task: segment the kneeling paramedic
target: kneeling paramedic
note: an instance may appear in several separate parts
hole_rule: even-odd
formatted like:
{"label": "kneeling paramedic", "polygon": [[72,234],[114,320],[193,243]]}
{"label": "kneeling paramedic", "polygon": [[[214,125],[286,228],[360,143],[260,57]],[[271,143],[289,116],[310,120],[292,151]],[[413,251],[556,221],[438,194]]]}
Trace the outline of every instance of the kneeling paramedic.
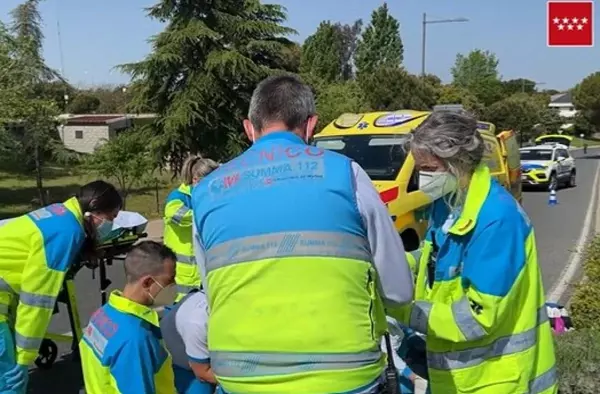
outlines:
{"label": "kneeling paramedic", "polygon": [[83,186],[77,195],[63,203],[53,204],[8,221],[0,227],[0,394],[25,393],[28,379],[28,367],[34,362],[52,316],[57,297],[62,287],[66,273],[82,254],[93,253],[96,244],[103,242],[112,231],[112,222],[122,207],[122,200],[118,192],[112,185],[102,181],[95,181]]}
{"label": "kneeling paramedic", "polygon": [[210,357],[207,344],[208,304],[204,290],[193,290],[176,304],[167,310],[161,320],[160,325],[165,345],[172,356],[176,387],[179,394],[214,394],[217,381],[210,367]]}
{"label": "kneeling paramedic", "polygon": [[176,290],[174,282],[176,257],[170,249],[154,241],[144,241],[133,248],[126,256],[125,263],[126,284],[122,292],[112,291],[108,303],[94,313],[80,343],[80,350],[85,386],[87,394],[104,394],[108,393],[131,394],[176,394],[171,357],[163,345],[158,314],[152,307],[172,304],[176,296]]}
{"label": "kneeling paramedic", "polygon": [[488,394],[509,393],[554,394],[558,391],[553,338],[545,307],[545,299],[532,224],[520,205],[500,184],[491,178],[489,169],[484,163],[484,142],[477,128],[477,122],[469,116],[453,112],[434,112],[413,132],[410,148],[419,170],[431,172],[438,185],[453,184],[453,193],[443,196],[441,192],[434,199],[429,219],[429,226],[419,262],[414,301],[400,318],[400,323],[426,335],[427,362],[429,382],[433,394],[467,393]]}
{"label": "kneeling paramedic", "polygon": [[178,294],[177,301],[194,289],[198,288],[201,283],[200,275],[193,254],[192,229],[191,188],[205,176],[217,168],[219,164],[213,160],[196,156],[191,156],[184,162],[182,172],[183,183],[168,195],[165,208],[164,223],[164,244],[173,250],[177,255],[176,280]]}
{"label": "kneeling paramedic", "polygon": [[412,299],[413,283],[401,240],[382,201],[364,170],[345,156],[307,145],[317,122],[314,98],[311,89],[292,75],[270,77],[259,84],[250,100],[249,119],[243,123],[247,134],[254,143],[249,150],[214,171],[193,188],[192,201],[197,237],[197,261],[201,265],[210,308],[208,335],[211,364],[222,390],[228,393],[373,393],[379,390],[386,361],[380,349],[380,340],[386,329],[384,305],[392,312]]}

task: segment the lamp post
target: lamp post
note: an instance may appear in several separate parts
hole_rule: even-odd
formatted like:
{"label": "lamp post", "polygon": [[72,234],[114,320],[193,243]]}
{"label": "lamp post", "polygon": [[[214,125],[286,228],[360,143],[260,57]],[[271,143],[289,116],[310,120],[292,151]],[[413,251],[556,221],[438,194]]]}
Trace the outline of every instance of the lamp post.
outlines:
{"label": "lamp post", "polygon": [[427,14],[423,12],[422,29],[422,54],[421,75],[424,76],[425,74],[425,70],[426,48],[426,35],[427,25],[431,24],[454,23],[467,22],[470,20],[464,17],[448,19],[432,20],[427,20]]}
{"label": "lamp post", "polygon": [[[530,81],[534,83],[533,84],[534,90],[537,86],[541,85],[545,85],[547,83],[543,82]],[[522,83],[522,93],[525,93],[525,79],[521,79]]]}

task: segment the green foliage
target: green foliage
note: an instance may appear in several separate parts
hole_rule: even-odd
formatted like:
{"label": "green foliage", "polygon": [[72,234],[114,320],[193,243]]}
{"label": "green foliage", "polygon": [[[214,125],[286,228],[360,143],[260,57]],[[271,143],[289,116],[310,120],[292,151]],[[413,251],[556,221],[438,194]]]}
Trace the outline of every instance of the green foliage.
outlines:
{"label": "green foliage", "polygon": [[314,34],[307,38],[303,46],[300,67],[300,71],[304,74],[309,74],[319,78],[329,83],[342,79],[343,60],[343,38],[340,29],[329,21],[322,21]]}
{"label": "green foliage", "polygon": [[516,130],[524,140],[533,137],[534,133],[534,126],[538,124],[540,120],[540,108],[535,102],[523,96],[517,95],[496,102],[485,109],[484,116],[485,120],[494,123],[499,130]]}
{"label": "green foliage", "polygon": [[436,103],[437,93],[436,89],[428,83],[426,83],[418,77],[410,74],[404,68],[388,67],[380,67],[370,74],[363,75],[359,78],[359,82],[364,94],[367,106],[373,110],[396,110],[403,109],[426,110],[430,109]]}
{"label": "green foliage", "polygon": [[436,104],[461,104],[464,108],[475,116],[482,116],[484,107],[472,93],[466,89],[451,84],[449,85],[445,85],[440,88],[440,94]]}
{"label": "green foliage", "polygon": [[358,84],[354,81],[348,81],[327,85],[317,96],[317,109],[319,116],[319,124],[318,129],[321,129],[344,113],[359,113],[367,110],[364,105],[365,100],[363,93]]}
{"label": "green foliage", "polygon": [[600,237],[595,237],[588,245],[584,255],[584,274],[586,279],[577,286],[571,301],[570,311],[576,328],[591,328],[600,330]]}
{"label": "green foliage", "polygon": [[491,105],[503,97],[503,85],[499,78],[498,67],[499,62],[494,53],[477,49],[471,52],[466,56],[462,54],[458,54],[454,65],[451,71],[453,78],[453,84],[457,86],[468,90],[482,103],[487,106]]}
{"label": "green foliage", "polygon": [[368,75],[380,68],[400,68],[403,61],[403,53],[404,49],[399,30],[400,26],[398,21],[394,17],[390,15],[387,3],[385,3],[377,9],[373,11],[370,23],[365,30],[357,46],[355,60],[358,75]]}
{"label": "green foliage", "polygon": [[[586,126],[591,129],[592,132],[598,132],[600,129],[600,72],[595,72],[582,80],[573,90],[573,101],[576,108],[581,111],[581,113],[586,122]],[[583,123],[580,120],[580,127]]]}
{"label": "green foliage", "polygon": [[124,199],[128,196],[132,189],[136,186],[147,184],[154,180],[153,175],[158,166],[157,160],[154,156],[151,142],[154,137],[147,132],[141,129],[129,129],[118,134],[117,137],[108,141],[87,158],[85,165],[88,169],[94,172],[101,177],[115,179],[122,194]]}
{"label": "green foliage", "polygon": [[600,385],[600,330],[578,329],[574,331],[563,334],[556,338],[556,349],[558,372],[559,392],[562,394],[596,394]]}
{"label": "green foliage", "polygon": [[278,5],[263,4],[258,0],[213,2],[206,0],[179,2],[163,0],[148,10],[150,18],[166,23],[166,28],[152,40],[153,52],[140,62],[121,66],[122,70],[132,75],[134,95],[131,105],[134,111],[153,110],[159,115],[153,132],[159,139],[160,155],[164,161],[168,159],[175,170],[179,169],[184,158],[190,153],[208,153],[216,159],[226,159],[241,149],[241,121],[244,117],[252,91],[260,80],[272,73],[285,71],[289,63],[284,50],[292,44],[285,37],[296,32],[282,25],[286,18],[285,9]]}
{"label": "green foliage", "polygon": [[518,93],[523,93],[534,94],[536,91],[536,83],[537,82],[522,78],[514,79],[502,82],[504,96],[511,96]]}
{"label": "green foliage", "polygon": [[100,105],[100,101],[97,97],[87,93],[81,93],[76,95],[73,101],[69,104],[68,108],[68,112],[72,114],[86,114],[95,113]]}

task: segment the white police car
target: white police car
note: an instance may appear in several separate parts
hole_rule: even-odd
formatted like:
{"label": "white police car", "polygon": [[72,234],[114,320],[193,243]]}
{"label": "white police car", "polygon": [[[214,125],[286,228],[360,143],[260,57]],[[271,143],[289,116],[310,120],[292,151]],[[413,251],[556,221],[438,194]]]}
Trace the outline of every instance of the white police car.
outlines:
{"label": "white police car", "polygon": [[547,186],[549,190],[556,190],[561,184],[571,187],[576,187],[576,167],[575,160],[570,154],[567,145],[553,143],[555,144],[545,144],[522,148],[520,149],[521,167],[522,174],[521,179],[523,185],[538,186]]}

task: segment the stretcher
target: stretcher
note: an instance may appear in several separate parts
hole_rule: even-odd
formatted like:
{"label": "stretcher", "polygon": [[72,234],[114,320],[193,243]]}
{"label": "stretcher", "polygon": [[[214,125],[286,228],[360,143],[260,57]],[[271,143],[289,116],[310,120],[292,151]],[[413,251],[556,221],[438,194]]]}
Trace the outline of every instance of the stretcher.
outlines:
{"label": "stretcher", "polygon": [[84,268],[92,269],[92,276],[96,278],[96,270],[98,270],[99,291],[102,305],[107,302],[107,290],[112,283],[107,274],[107,266],[112,265],[114,261],[123,261],[128,251],[141,239],[147,236],[145,232],[147,221],[144,217],[136,213],[122,211],[115,220],[110,241],[104,243],[97,248],[97,253],[92,257],[81,256],[80,260],[75,262],[66,274],[64,282],[55,305],[53,314],[60,313],[59,304],[63,304],[67,312],[71,329],[71,334],[47,333],[41,344],[35,364],[39,369],[50,369],[58,357],[58,348],[57,343],[69,343],[72,351],[72,361],[79,362],[79,350],[78,346],[83,334],[80,316],[78,310],[74,280],[78,272]]}

